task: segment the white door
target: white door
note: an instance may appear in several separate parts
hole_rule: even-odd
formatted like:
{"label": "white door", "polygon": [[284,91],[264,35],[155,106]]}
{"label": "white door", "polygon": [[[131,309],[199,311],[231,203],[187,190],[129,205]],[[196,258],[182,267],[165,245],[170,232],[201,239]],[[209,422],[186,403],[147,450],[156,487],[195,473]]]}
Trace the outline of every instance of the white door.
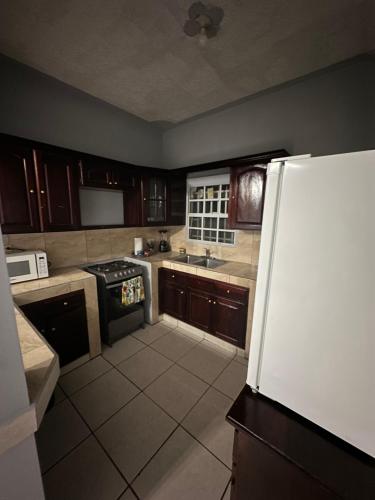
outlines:
{"label": "white door", "polygon": [[[375,457],[375,151],[369,151],[286,162],[279,176],[279,198],[276,192],[266,200],[265,214],[275,210],[273,241],[266,241],[261,250],[259,273],[266,275],[266,266],[270,273],[258,291],[263,295],[256,298],[254,343],[251,347],[248,384],[259,387],[260,392],[286,406]],[[270,228],[265,228],[265,240],[269,239]],[[259,361],[258,371],[253,365]]]}

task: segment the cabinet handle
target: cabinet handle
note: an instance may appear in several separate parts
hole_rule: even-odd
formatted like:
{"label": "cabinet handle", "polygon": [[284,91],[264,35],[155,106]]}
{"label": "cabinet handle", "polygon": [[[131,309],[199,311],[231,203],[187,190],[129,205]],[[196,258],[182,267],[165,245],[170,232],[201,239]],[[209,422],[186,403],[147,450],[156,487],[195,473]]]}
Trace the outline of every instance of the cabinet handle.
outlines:
{"label": "cabinet handle", "polygon": [[51,329],[52,332],[55,332],[56,330],[55,326],[54,328],[53,326]]}
{"label": "cabinet handle", "polygon": [[175,278],[175,275],[173,273],[171,277],[174,278]]}
{"label": "cabinet handle", "polygon": [[119,183],[116,181],[113,183],[116,185]]}
{"label": "cabinet handle", "polygon": [[211,303],[212,303],[211,299],[209,299],[208,302]]}
{"label": "cabinet handle", "polygon": [[230,294],[230,290],[228,288],[227,293],[228,294]]}
{"label": "cabinet handle", "polygon": [[63,302],[63,305],[66,306],[68,305],[68,302]]}
{"label": "cabinet handle", "polygon": [[142,199],[145,201],[148,199],[144,198]]}
{"label": "cabinet handle", "polygon": [[216,305],[216,301],[214,301],[213,304]]}
{"label": "cabinet handle", "polygon": [[112,185],[112,182],[110,181],[107,183],[110,185]]}
{"label": "cabinet handle", "polygon": [[41,194],[45,194],[45,191],[43,190],[40,191]]}
{"label": "cabinet handle", "polygon": [[180,291],[180,294],[184,294],[184,291]]}
{"label": "cabinet handle", "polygon": [[30,189],[29,193],[30,192],[32,195],[34,193],[34,189]]}

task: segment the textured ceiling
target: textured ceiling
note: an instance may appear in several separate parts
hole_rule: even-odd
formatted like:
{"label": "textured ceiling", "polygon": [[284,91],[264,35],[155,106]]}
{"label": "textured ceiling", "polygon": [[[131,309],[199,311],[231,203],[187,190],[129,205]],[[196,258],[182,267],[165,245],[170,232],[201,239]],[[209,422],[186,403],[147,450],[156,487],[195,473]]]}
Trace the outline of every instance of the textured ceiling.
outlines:
{"label": "textured ceiling", "polygon": [[150,121],[177,122],[223,105],[375,48],[374,31],[374,0],[214,0],[214,4],[223,7],[225,14],[220,33],[202,49],[197,39],[187,37],[182,29],[191,0],[2,0],[0,4],[0,52],[114,105]]}

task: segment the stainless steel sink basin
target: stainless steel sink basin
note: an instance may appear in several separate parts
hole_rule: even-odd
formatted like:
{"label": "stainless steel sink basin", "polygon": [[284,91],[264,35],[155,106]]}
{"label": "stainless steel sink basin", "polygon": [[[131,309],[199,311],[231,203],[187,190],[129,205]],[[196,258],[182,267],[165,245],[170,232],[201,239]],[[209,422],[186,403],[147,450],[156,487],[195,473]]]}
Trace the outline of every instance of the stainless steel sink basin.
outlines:
{"label": "stainless steel sink basin", "polygon": [[217,259],[211,258],[207,258],[205,257],[200,260],[194,263],[194,265],[207,268],[212,268],[210,269],[216,268],[226,263],[225,262],[225,261]]}
{"label": "stainless steel sink basin", "polygon": [[206,257],[202,256],[198,256],[187,254],[183,255],[176,257],[169,259],[177,262],[189,264],[212,269],[220,266],[226,263],[225,261],[213,258]]}
{"label": "stainless steel sink basin", "polygon": [[192,264],[196,264],[196,262],[201,260],[203,258],[202,257],[186,254],[169,259],[171,260],[182,263]]}

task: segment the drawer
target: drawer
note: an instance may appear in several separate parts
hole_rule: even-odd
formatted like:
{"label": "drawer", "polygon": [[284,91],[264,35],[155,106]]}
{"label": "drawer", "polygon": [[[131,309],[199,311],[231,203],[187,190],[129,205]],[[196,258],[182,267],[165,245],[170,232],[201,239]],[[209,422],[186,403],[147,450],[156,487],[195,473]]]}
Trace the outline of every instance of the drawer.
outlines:
{"label": "drawer", "polygon": [[248,300],[249,290],[243,287],[230,285],[226,283],[222,283],[215,281],[215,292],[218,296],[240,302],[247,305]]}
{"label": "drawer", "polygon": [[46,312],[48,316],[52,316],[57,314],[61,314],[63,312],[85,306],[84,290],[80,290],[78,291],[69,293],[48,299],[43,301],[47,310]]}
{"label": "drawer", "polygon": [[169,269],[164,268],[160,268],[159,271],[159,278],[165,280],[171,281],[179,284],[184,285],[186,284],[186,280],[189,275],[187,274],[176,271]]}

